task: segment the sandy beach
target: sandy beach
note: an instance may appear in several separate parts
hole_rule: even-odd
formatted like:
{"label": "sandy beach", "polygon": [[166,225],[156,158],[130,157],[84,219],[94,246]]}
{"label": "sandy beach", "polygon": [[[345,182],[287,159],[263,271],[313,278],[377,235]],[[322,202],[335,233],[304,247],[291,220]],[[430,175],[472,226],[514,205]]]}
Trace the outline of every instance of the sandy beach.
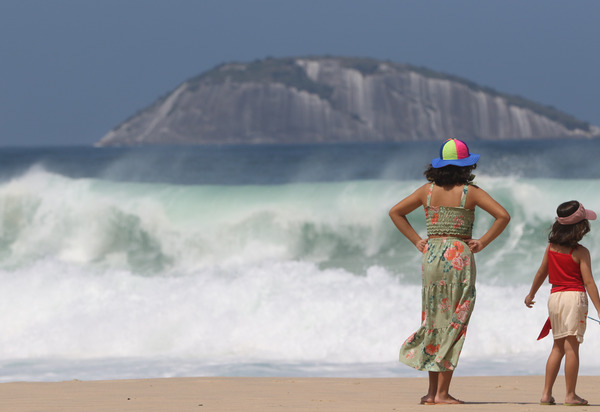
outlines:
{"label": "sandy beach", "polygon": [[[426,378],[250,378],[205,377],[201,378],[177,378],[103,381],[21,382],[0,384],[0,411],[21,412],[52,412],[83,411],[88,412],[121,411],[235,411],[256,412],[269,410],[278,411],[401,411],[424,410],[433,406],[418,405],[419,398],[425,391],[427,382]],[[543,410],[548,407],[538,404],[544,376],[455,377],[452,388],[453,395],[467,402],[463,405],[443,406],[454,410],[489,411],[518,411]],[[578,410],[600,410],[600,376],[580,376],[578,384],[578,393],[589,400],[590,404]],[[558,403],[552,410],[569,408],[561,405],[564,394],[564,377],[559,376],[555,390],[555,396]]]}

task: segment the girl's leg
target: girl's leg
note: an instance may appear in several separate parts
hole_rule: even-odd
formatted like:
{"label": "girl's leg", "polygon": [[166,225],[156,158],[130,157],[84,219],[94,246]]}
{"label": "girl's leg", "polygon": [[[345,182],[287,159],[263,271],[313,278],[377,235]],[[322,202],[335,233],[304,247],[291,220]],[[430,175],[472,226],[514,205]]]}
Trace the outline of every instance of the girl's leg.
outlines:
{"label": "girl's leg", "polygon": [[554,399],[552,395],[553,386],[558,375],[563,357],[565,354],[565,338],[563,338],[554,340],[554,344],[548,359],[546,367],[545,384],[542,397],[540,401],[542,403],[553,403]]}
{"label": "girl's leg", "polygon": [[579,343],[576,336],[567,336],[565,343],[565,377],[566,389],[565,404],[587,404],[587,401],[575,394],[575,390],[578,376],[579,362]]}
{"label": "girl's leg", "polygon": [[431,404],[435,403],[435,399],[437,391],[438,384],[439,372],[435,372],[429,371],[429,386],[427,395],[423,396],[421,399],[421,404]]}
{"label": "girl's leg", "polygon": [[452,404],[465,403],[453,397],[449,393],[449,387],[452,379],[453,371],[447,371],[445,372],[439,372],[437,391],[435,398],[435,403]]}

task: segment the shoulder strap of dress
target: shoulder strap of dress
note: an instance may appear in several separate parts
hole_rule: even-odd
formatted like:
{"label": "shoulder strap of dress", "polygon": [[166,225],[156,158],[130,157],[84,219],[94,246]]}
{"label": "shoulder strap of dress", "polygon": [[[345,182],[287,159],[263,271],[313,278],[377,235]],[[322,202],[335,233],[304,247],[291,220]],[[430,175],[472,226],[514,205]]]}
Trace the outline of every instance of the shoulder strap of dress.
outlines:
{"label": "shoulder strap of dress", "polygon": [[466,200],[466,196],[468,191],[468,187],[469,187],[468,183],[466,184],[465,184],[463,189],[461,198],[460,207],[463,208],[465,207]]}
{"label": "shoulder strap of dress", "polygon": [[434,186],[434,183],[432,182],[429,189],[427,197],[427,202],[426,206],[429,207],[430,207],[432,191]]}

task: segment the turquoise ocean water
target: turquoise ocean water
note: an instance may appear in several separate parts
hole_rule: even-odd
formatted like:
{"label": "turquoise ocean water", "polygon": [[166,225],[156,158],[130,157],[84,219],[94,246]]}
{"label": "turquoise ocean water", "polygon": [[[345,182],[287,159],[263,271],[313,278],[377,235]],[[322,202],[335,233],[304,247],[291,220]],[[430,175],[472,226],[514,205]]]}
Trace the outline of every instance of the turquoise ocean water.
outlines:
{"label": "turquoise ocean water", "polygon": [[[420,324],[420,255],[396,230],[387,216],[389,208],[424,182],[422,172],[440,146],[436,142],[370,145],[185,147],[95,149],[82,147],[0,149],[0,325],[0,381],[134,378],[184,376],[424,376],[397,362],[398,347]],[[600,141],[471,142],[471,151],[482,154],[475,181],[502,203],[513,216],[509,228],[495,243],[476,256],[478,271],[478,298],[456,375],[542,374],[551,340],[535,341],[545,318],[548,287],[540,291],[535,309],[527,309],[522,303],[541,258],[557,204],[574,198],[600,213],[600,169],[596,164]],[[590,321],[583,346],[581,374],[594,374],[600,364],[594,353],[600,338],[600,325]],[[583,243],[591,249],[594,270],[600,263],[600,223],[594,222]],[[475,235],[481,235],[490,222],[485,213],[477,213]],[[421,209],[409,216],[418,231],[425,231]]]}

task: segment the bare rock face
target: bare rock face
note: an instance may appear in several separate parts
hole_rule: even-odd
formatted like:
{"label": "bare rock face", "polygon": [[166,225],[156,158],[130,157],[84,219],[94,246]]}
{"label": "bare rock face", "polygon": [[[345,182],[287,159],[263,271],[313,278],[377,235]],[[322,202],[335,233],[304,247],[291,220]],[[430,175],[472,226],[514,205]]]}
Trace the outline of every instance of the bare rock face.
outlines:
{"label": "bare rock face", "polygon": [[173,91],[119,125],[97,142],[97,146],[164,144],[222,144],[364,142],[438,140],[449,137],[490,140],[571,137],[591,137],[600,135],[600,129],[550,107],[540,105],[517,96],[506,95],[459,78],[408,65],[369,59],[325,57],[269,59],[247,63],[225,64],[185,82]]}

